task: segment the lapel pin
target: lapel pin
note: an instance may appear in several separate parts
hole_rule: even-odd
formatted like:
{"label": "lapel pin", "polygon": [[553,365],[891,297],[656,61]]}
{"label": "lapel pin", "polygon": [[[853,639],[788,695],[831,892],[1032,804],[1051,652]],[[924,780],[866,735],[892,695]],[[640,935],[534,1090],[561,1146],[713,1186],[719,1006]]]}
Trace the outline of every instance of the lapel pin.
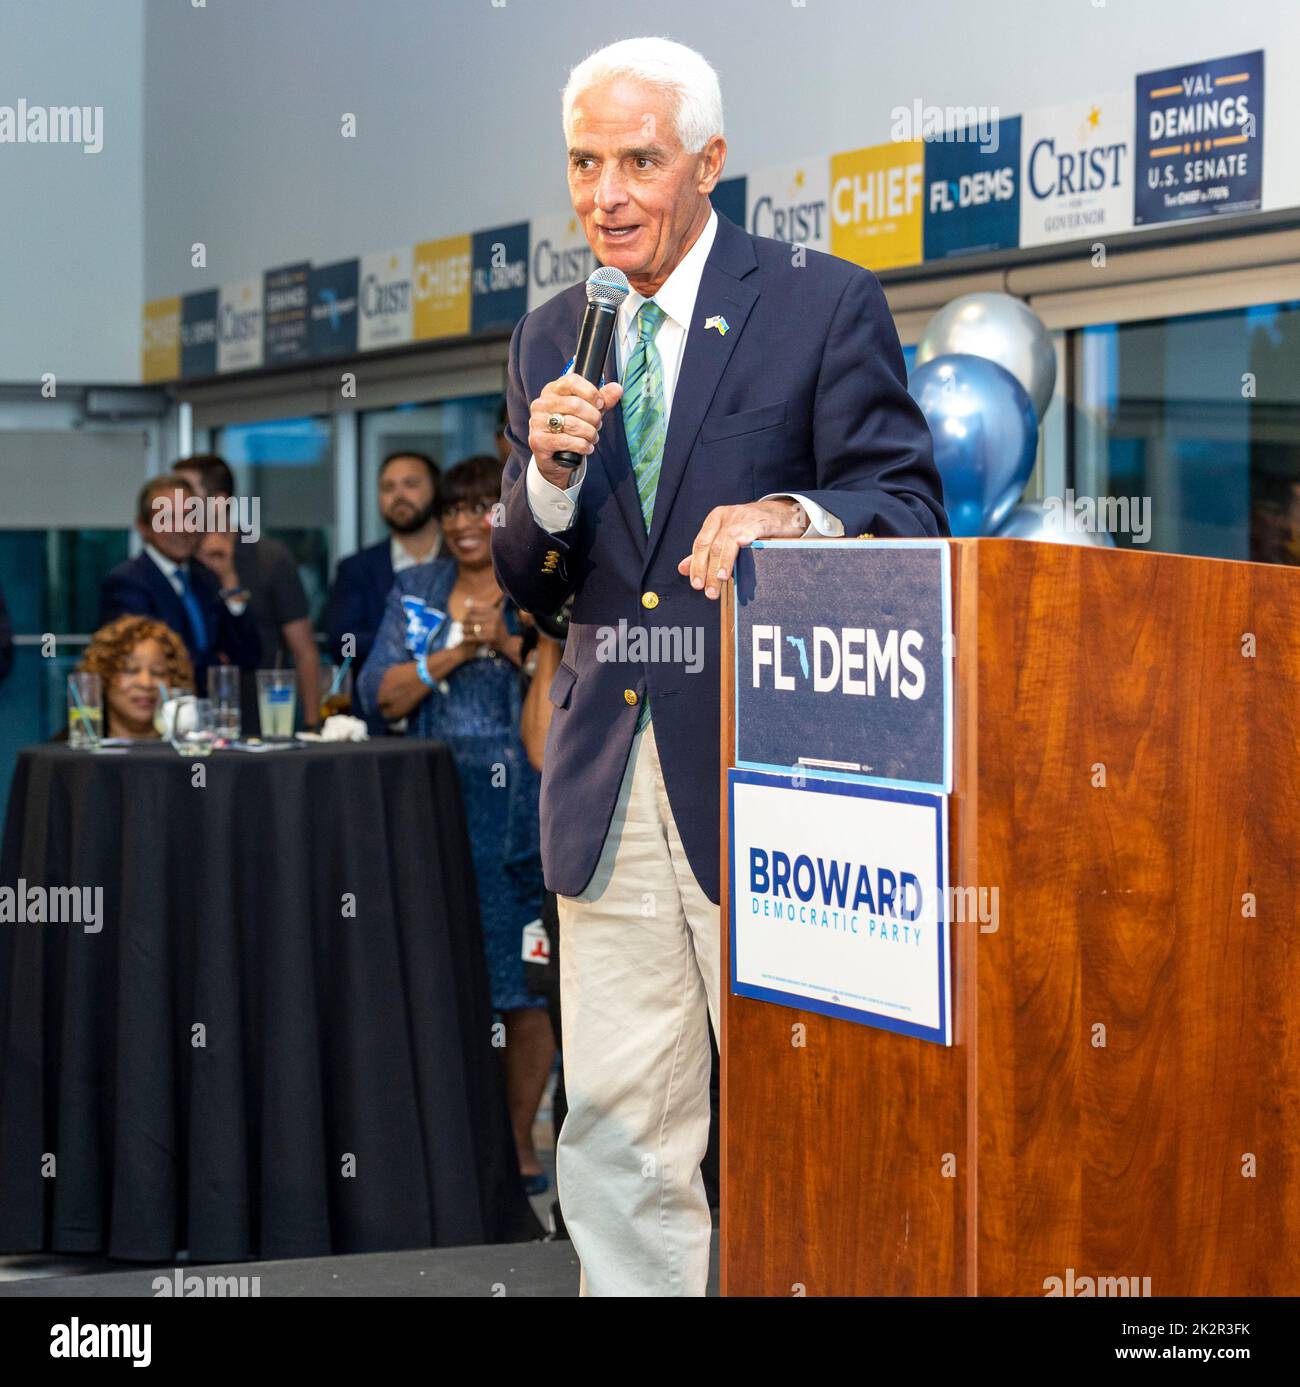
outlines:
{"label": "lapel pin", "polygon": [[722,315],[714,315],[706,319],[704,326],[706,331],[711,328],[716,328],[721,336],[725,336],[729,329],[729,325],[726,320]]}

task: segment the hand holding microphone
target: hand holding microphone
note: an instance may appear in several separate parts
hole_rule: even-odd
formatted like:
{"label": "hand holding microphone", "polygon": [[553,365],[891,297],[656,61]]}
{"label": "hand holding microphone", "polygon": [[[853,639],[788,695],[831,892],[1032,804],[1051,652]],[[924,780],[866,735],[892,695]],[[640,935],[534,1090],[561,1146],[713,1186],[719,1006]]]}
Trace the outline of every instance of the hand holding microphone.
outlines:
{"label": "hand holding microphone", "polygon": [[[604,413],[618,403],[623,393],[622,385],[615,382],[599,388],[573,372],[545,385],[541,395],[532,402],[529,429],[529,446],[543,477],[554,485],[567,489],[575,478],[577,465],[593,451]],[[555,461],[555,454],[566,452],[576,457],[573,465]],[[563,426],[562,431],[554,432],[549,425],[552,416],[559,417]]]}
{"label": "hand holding microphone", "polygon": [[625,275],[614,267],[600,267],[589,276],[586,287],[588,303],[569,373],[547,384],[530,409],[529,446],[543,476],[554,485],[567,489],[582,462],[594,449],[604,413],[620,401],[624,388],[618,383],[599,386],[619,310],[631,287]]}

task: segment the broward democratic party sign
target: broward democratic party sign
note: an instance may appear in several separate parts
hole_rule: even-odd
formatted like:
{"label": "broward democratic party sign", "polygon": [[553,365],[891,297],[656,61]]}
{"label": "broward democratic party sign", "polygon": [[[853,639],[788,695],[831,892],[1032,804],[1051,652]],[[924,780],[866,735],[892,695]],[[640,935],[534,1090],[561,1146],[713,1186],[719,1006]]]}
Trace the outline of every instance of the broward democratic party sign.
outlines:
{"label": "broward democratic party sign", "polygon": [[761,541],[740,552],[735,571],[736,764],[751,769],[788,772],[801,767],[807,774],[942,792],[951,789],[951,672],[949,548],[945,540],[859,541]]}
{"label": "broward democratic party sign", "polygon": [[949,924],[947,918],[946,798],[843,781],[794,781],[789,778],[734,770],[729,772],[731,989],[734,994],[820,1013],[947,1045],[952,1044]]}
{"label": "broward democratic party sign", "polygon": [[1134,226],[1212,215],[1258,210],[1262,199],[1264,84],[1263,50],[1142,74],[1136,78],[1136,152]]}

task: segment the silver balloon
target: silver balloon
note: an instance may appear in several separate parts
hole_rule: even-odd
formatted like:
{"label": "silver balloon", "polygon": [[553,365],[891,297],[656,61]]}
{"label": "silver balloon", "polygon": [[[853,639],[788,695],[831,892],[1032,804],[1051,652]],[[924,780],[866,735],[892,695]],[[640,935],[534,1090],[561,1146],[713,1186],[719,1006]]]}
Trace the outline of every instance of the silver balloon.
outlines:
{"label": "silver balloon", "polygon": [[926,326],[917,347],[916,362],[918,366],[935,357],[950,354],[968,354],[984,357],[1001,365],[1017,379],[1031,399],[1040,425],[1052,396],[1056,375],[1056,358],[1050,335],[1041,320],[1023,301],[1008,294],[985,292],[959,296],[939,310]]}
{"label": "silver balloon", "polygon": [[998,538],[1014,538],[1057,543],[1088,545],[1100,547],[1114,547],[1114,539],[1109,533],[1090,528],[1073,512],[1072,508],[1053,498],[1051,502],[1038,501],[1022,503],[1013,510],[1004,524],[996,533]]}

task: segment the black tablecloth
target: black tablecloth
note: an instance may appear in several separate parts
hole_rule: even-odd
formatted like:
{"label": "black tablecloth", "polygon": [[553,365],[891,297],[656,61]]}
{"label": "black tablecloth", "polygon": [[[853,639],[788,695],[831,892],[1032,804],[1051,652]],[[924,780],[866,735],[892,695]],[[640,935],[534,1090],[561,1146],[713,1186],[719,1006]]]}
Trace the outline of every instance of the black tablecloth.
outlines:
{"label": "black tablecloth", "polygon": [[21,752],[10,796],[0,868],[0,885],[103,887],[103,930],[73,924],[0,923],[0,1251],[100,1252],[125,1259],[166,1260],[185,1247],[195,1260],[263,1259],[526,1239],[542,1235],[520,1185],[492,1021],[468,841],[454,763],[442,744],[398,740],[253,754],[222,750],[196,762],[158,745],[94,754],[51,745]]}

